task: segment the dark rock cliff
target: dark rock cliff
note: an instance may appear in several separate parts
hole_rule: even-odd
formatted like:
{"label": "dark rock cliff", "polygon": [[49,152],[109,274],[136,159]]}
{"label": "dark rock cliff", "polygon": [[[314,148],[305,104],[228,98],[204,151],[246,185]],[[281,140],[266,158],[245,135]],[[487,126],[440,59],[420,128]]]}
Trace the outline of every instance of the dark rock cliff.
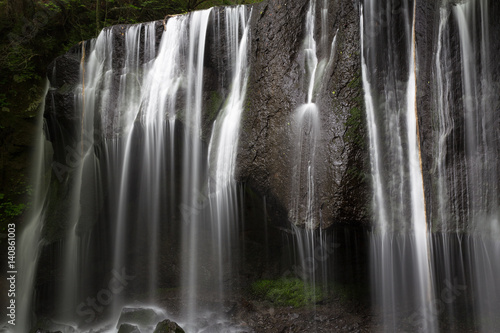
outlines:
{"label": "dark rock cliff", "polygon": [[[238,160],[239,177],[270,199],[268,203],[277,220],[287,221],[290,216],[292,197],[294,150],[297,145],[293,124],[294,111],[306,101],[305,72],[301,65],[303,55],[301,49],[305,32],[305,16],[309,1],[278,1],[264,1],[254,8],[252,22],[251,71],[246,107],[243,119]],[[369,201],[367,191],[367,156],[365,140],[359,45],[359,16],[356,1],[330,1],[328,13],[328,40],[332,40],[337,32],[337,37],[334,64],[329,72],[325,73],[325,81],[317,96],[321,129],[317,147],[316,171],[317,203],[322,219],[322,227],[341,222],[365,222]],[[291,221],[301,226],[303,220]],[[317,12],[317,23],[321,18]]]}

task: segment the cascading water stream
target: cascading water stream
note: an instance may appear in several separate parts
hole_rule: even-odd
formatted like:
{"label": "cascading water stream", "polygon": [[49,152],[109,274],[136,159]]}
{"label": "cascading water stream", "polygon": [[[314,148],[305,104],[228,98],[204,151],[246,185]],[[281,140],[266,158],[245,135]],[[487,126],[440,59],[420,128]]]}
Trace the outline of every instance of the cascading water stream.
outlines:
{"label": "cascading water stream", "polygon": [[[492,126],[498,121],[498,116],[489,110],[498,99],[490,68],[491,64],[490,38],[489,34],[488,1],[482,0],[476,0],[454,6],[453,15],[458,25],[462,66],[463,105],[465,133],[465,143],[468,165],[469,218],[474,220],[477,227],[480,219],[489,219],[492,227],[498,229],[498,222],[494,220],[498,215],[499,190],[498,185],[498,163],[496,163],[498,157],[497,132]],[[489,214],[493,219],[488,218]]]}
{"label": "cascading water stream", "polygon": [[[438,124],[439,128],[438,133],[438,138],[435,144],[436,149],[435,154],[436,157],[434,166],[438,175],[437,193],[439,202],[438,209],[437,223],[450,223],[448,222],[451,206],[449,201],[452,196],[448,196],[447,175],[445,160],[454,155],[452,151],[448,151],[448,141],[451,134],[452,136],[453,123],[451,111],[452,105],[449,100],[451,97],[450,87],[451,81],[450,73],[451,61],[449,35],[449,30],[447,27],[450,13],[445,6],[440,9],[440,16],[438,34],[438,43],[436,53],[434,74],[437,83],[437,100]],[[459,212],[455,206],[453,210],[453,216],[458,216]],[[458,231],[458,223],[454,229]],[[431,220],[432,225],[437,222]],[[452,175],[452,179],[457,178]]]}
{"label": "cascading water stream", "polygon": [[[82,330],[92,327],[98,316],[115,323],[124,306],[131,306],[123,287],[140,289],[147,297],[140,297],[154,306],[160,283],[160,257],[165,255],[165,246],[159,240],[182,238],[180,288],[186,298],[178,320],[185,323],[188,331],[198,332],[207,323],[197,323],[205,310],[200,304],[200,286],[204,272],[199,255],[210,253],[206,248],[213,248],[218,274],[214,279],[218,290],[224,290],[224,272],[233,269],[226,260],[231,254],[231,238],[236,234],[238,223],[237,191],[234,173],[240,119],[245,97],[248,74],[247,56],[249,40],[248,15],[244,6],[225,9],[223,17],[211,9],[171,18],[165,22],[161,42],[157,44],[158,22],[104,29],[97,39],[81,45],[80,83],[74,90],[75,112],[80,117],[82,132],[74,147],[66,146],[75,162],[70,166],[63,165],[61,180],[70,189],[63,212],[65,218],[63,252],[54,259],[62,269],[65,279],[54,303],[54,319]],[[208,154],[215,183],[207,184],[206,149],[202,143],[202,125],[204,76],[209,20],[225,21],[230,87],[227,99],[214,126]],[[44,207],[50,203],[40,201],[33,220],[33,233],[27,228],[23,237],[31,243],[42,243],[35,239],[42,225]],[[120,277],[124,285],[97,289],[94,282],[104,279]],[[30,325],[31,302],[25,301],[26,307],[20,311],[26,326]],[[210,186],[215,195],[208,198],[208,206],[200,201],[200,192]],[[29,299],[35,280],[22,282],[27,291],[23,299]],[[114,42],[123,42],[124,55],[114,54]],[[39,248],[35,246],[33,254],[24,256],[36,261]],[[207,245],[205,231],[210,232],[214,241]],[[51,167],[40,167],[38,179]],[[49,187],[40,182],[39,191],[49,191]],[[211,320],[217,322],[223,319],[212,316]],[[215,38],[220,38],[218,30],[214,30]],[[178,228],[172,220],[180,219]],[[212,211],[208,218],[204,211]],[[35,271],[24,276],[34,276]],[[110,226],[99,225],[103,221]]]}
{"label": "cascading water stream", "polygon": [[[321,89],[325,78],[330,73],[335,53],[336,35],[328,46],[328,30],[327,26],[328,10],[327,0],[322,2],[320,14],[321,19],[320,32],[320,45],[319,50],[315,39],[316,29],[316,0],[311,0],[306,14],[305,31],[305,37],[303,43],[303,51],[304,61],[303,66],[306,77],[306,103],[298,107],[292,120],[296,127],[296,139],[298,143],[294,157],[294,173],[292,185],[292,204],[293,210],[290,214],[291,220],[296,224],[292,224],[298,258],[298,275],[313,286],[313,292],[316,296],[316,281],[326,282],[327,278],[327,268],[323,261],[328,256],[325,251],[328,247],[326,237],[321,229],[321,213],[318,205],[317,192],[315,184],[318,176],[315,169],[318,142],[321,136],[321,132],[319,108],[316,102],[316,96]],[[321,49],[323,58],[318,59],[318,54]]]}
{"label": "cascading water stream", "polygon": [[[43,241],[41,236],[43,224],[38,222],[44,220],[47,206],[47,199],[49,192],[50,177],[40,171],[49,168],[52,156],[51,146],[44,136],[42,131],[44,118],[41,113],[37,118],[38,127],[37,125],[38,132],[36,136],[36,153],[33,158],[33,169],[31,172],[33,176],[34,193],[30,215],[27,219],[27,224],[19,240],[19,244],[30,244],[30,246],[24,246],[19,249],[19,258],[28,258],[31,260],[21,261],[18,269],[20,278],[18,284],[19,291],[16,300],[19,303],[17,317],[18,315],[17,330],[20,332],[26,332],[30,330],[32,322],[32,307],[34,299],[34,286],[38,262],[38,258]],[[49,88],[49,84],[47,81],[45,91],[45,95]],[[45,106],[42,102],[41,109]]]}
{"label": "cascading water stream", "polygon": [[[242,221],[249,213],[243,192],[235,177],[240,133],[250,69],[250,31],[260,32],[260,26],[252,31],[249,8],[242,6],[199,11],[151,23],[105,28],[97,39],[83,43],[55,62],[65,67],[50,79],[43,130],[37,142],[34,205],[19,241],[18,310],[18,332],[24,333],[50,317],[54,324],[49,331],[116,332],[124,308],[155,310],[157,322],[167,317],[176,320],[189,332],[246,330],[231,322],[231,311],[242,311],[231,293],[256,277],[250,273],[244,280],[238,275],[248,269],[241,253],[254,248],[271,263],[275,236],[267,220],[266,201],[277,201],[273,194],[263,199],[265,234],[250,248],[244,237],[253,230]],[[434,21],[417,21],[417,1],[363,0],[361,7],[361,65],[373,189],[373,230],[369,231],[373,297],[387,331],[450,331],[465,327],[491,333],[498,327],[500,265],[499,188],[499,101],[494,38],[490,0],[442,1]],[[295,147],[290,159],[292,170],[287,216],[292,221],[294,273],[315,289],[335,279],[326,263],[334,244],[323,229],[321,188],[326,131],[321,122],[329,118],[324,89],[332,79],[337,33],[329,32],[332,1],[310,0],[305,8],[305,23],[298,19],[303,40],[291,61],[302,61],[302,102],[289,119]],[[431,40],[436,42],[431,51],[419,49],[417,22],[435,24]],[[269,43],[255,35],[255,54]],[[253,19],[265,21],[273,12],[268,7]],[[417,109],[417,87],[420,104],[432,109]],[[421,161],[420,142],[426,147]],[[153,332],[152,324],[140,331]],[[428,87],[420,78],[429,76]],[[431,122],[432,128],[420,127]]]}
{"label": "cascading water stream", "polygon": [[[438,171],[437,184],[438,205],[432,221],[435,229],[443,234],[433,241],[433,251],[436,256],[434,265],[441,268],[440,279],[465,281],[461,291],[469,294],[475,305],[467,309],[482,332],[493,332],[498,325],[495,321],[496,310],[500,304],[500,295],[496,287],[500,274],[499,266],[494,259],[500,255],[498,243],[499,231],[499,192],[498,179],[499,175],[498,162],[499,157],[498,130],[493,124],[498,124],[498,112],[492,112],[499,102],[492,75],[490,23],[490,1],[476,0],[461,3],[451,6],[446,2],[441,3],[438,39],[434,70],[437,88],[434,104],[439,116],[434,142],[436,149],[434,164]],[[446,306],[447,318],[458,318],[463,310],[453,303]],[[458,66],[456,71],[451,70],[454,61]]]}
{"label": "cascading water stream", "polygon": [[[419,148],[419,143],[416,108],[415,21],[415,5],[386,3],[372,0],[364,2],[361,9],[362,76],[365,95],[374,195],[375,229],[371,237],[371,260],[375,301],[381,305],[384,318],[384,324],[387,330],[399,330],[398,311],[401,307],[416,310],[424,306],[432,299],[433,293],[430,266],[422,175]],[[435,330],[434,324],[426,317],[417,325],[427,332]],[[397,49],[394,40],[403,37],[406,42],[404,50]],[[385,10],[390,12],[389,16],[384,15]],[[395,23],[401,23],[403,27],[398,27]],[[401,67],[407,70],[401,71]]]}
{"label": "cascading water stream", "polygon": [[[215,319],[213,314],[200,304],[200,293],[197,281],[203,280],[203,269],[199,259],[210,253],[210,261],[215,274],[213,281],[208,281],[209,285],[213,285],[216,299],[222,299],[227,291],[226,281],[231,280],[233,271],[232,263],[237,257],[237,253],[232,252],[237,244],[239,218],[238,194],[236,182],[234,177],[240,125],[240,120],[244,105],[249,70],[247,62],[247,57],[249,41],[249,28],[247,10],[243,5],[232,8],[225,8],[223,18],[218,11],[219,20],[225,23],[225,42],[228,56],[227,60],[230,76],[230,90],[214,124],[208,148],[208,177],[203,177],[198,186],[209,193],[200,191],[201,210],[209,214],[209,218],[201,217],[197,224],[190,223],[189,228],[198,228],[190,231],[191,239],[186,241],[192,244],[189,255],[197,254],[199,258],[192,258],[191,265],[187,274],[190,278],[187,291],[189,300],[184,318],[186,329],[193,331],[203,329],[198,322],[202,313]],[[216,321],[227,321],[219,311]],[[200,205],[200,203],[192,202],[192,205]],[[200,223],[205,224],[200,231]]]}
{"label": "cascading water stream", "polygon": [[249,71],[247,60],[249,37],[249,22],[245,7],[241,6],[233,8],[227,8],[224,13],[228,57],[232,72],[231,89],[223,107],[214,123],[208,151],[208,158],[209,170],[212,174],[208,185],[211,195],[210,204],[213,239],[213,251],[216,258],[219,284],[218,288],[220,297],[224,295],[224,286],[221,282],[226,280],[225,275],[232,271],[231,265],[232,261],[231,248],[237,243],[238,225],[240,219],[238,215],[238,196],[236,182],[234,177],[238,144],[241,117],[244,107]]}
{"label": "cascading water stream", "polygon": [[[202,93],[203,85],[203,69],[207,28],[211,10],[192,13],[189,34],[189,53],[187,61],[187,78],[186,107],[184,116],[187,127],[184,142],[186,149],[183,158],[183,166],[185,170],[182,181],[182,204],[191,209],[198,206],[198,193],[201,189],[202,179],[204,178],[201,159],[201,148],[199,140],[201,136]],[[194,322],[198,309],[196,302],[199,293],[198,276],[199,263],[198,259],[200,254],[198,245],[200,226],[204,221],[201,215],[193,214],[184,220],[182,227],[183,267],[182,267],[184,279],[181,286],[187,298],[187,304],[184,315],[189,322]]]}
{"label": "cascading water stream", "polygon": [[500,150],[498,125],[500,118],[494,107],[499,105],[498,83],[493,81],[490,42],[489,0],[477,0],[454,6],[453,13],[458,23],[461,50],[464,121],[466,137],[465,147],[467,159],[469,204],[468,215],[471,234],[468,238],[471,253],[469,259],[474,274],[473,285],[477,300],[476,317],[480,323],[481,332],[491,332],[498,329],[498,310],[500,303],[500,293],[496,287],[500,278],[500,266],[497,259],[500,255],[500,223],[499,168]]}

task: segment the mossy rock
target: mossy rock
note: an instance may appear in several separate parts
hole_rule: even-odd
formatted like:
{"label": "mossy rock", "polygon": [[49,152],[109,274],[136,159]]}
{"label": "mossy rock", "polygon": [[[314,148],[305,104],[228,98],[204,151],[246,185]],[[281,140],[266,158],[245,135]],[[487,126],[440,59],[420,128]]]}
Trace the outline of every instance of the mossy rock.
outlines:
{"label": "mossy rock", "polygon": [[158,323],[153,333],[185,333],[185,332],[178,324],[167,319],[163,321],[159,323]]}

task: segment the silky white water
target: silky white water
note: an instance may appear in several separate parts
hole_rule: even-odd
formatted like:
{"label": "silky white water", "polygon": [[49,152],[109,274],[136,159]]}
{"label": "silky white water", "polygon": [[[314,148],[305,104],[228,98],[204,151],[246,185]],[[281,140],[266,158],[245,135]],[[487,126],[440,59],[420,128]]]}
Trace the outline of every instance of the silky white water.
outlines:
{"label": "silky white water", "polygon": [[[499,232],[498,159],[499,153],[498,130],[494,124],[498,123],[498,113],[493,110],[498,103],[497,85],[492,78],[493,66],[491,60],[491,34],[490,1],[476,0],[449,6],[443,1],[440,11],[439,31],[434,69],[436,80],[436,91],[434,102],[438,115],[434,144],[437,149],[434,164],[437,171],[438,205],[432,216],[433,227],[445,234],[433,241],[433,252],[436,256],[434,266],[442,268],[441,279],[462,281],[462,293],[473,299],[474,305],[466,310],[480,332],[490,332],[496,329],[495,313],[500,303],[500,295],[496,283],[500,277],[500,270],[494,258],[500,256],[498,242]],[[459,318],[461,309],[454,302],[446,306],[447,318]],[[452,64],[459,71],[451,72]]]}
{"label": "silky white water", "polygon": [[[226,41],[228,46],[228,57],[232,72],[231,88],[220,112],[214,123],[208,150],[208,171],[210,175],[208,186],[211,194],[210,205],[213,246],[212,250],[217,261],[218,280],[223,281],[230,278],[233,260],[232,249],[238,242],[238,233],[240,221],[238,198],[238,189],[235,178],[235,172],[241,117],[244,108],[249,70],[247,57],[249,42],[249,17],[246,7],[240,6],[224,10],[225,18]],[[224,286],[221,282],[218,286],[220,298],[226,293]]]}
{"label": "silky white water", "polygon": [[[305,34],[302,46],[303,68],[303,78],[305,94],[305,103],[300,105],[296,110],[291,121],[294,126],[294,141],[298,143],[294,153],[293,168],[293,180],[291,185],[292,197],[292,210],[289,215],[292,222],[293,250],[297,264],[294,269],[294,273],[312,287],[314,295],[322,293],[318,289],[323,287],[326,293],[326,284],[321,286],[317,282],[326,282],[328,269],[326,260],[332,253],[325,234],[321,227],[322,219],[318,200],[319,196],[316,183],[321,176],[316,171],[317,156],[322,129],[320,125],[321,113],[317,98],[327,78],[327,72],[330,76],[336,49],[336,32],[333,38],[329,40],[330,33],[327,22],[328,18],[328,1],[322,1],[318,6],[315,0],[310,0],[305,19]],[[317,22],[317,12],[319,12],[320,22]],[[319,42],[315,41],[319,35]]]}
{"label": "silky white water", "polygon": [[[386,331],[398,330],[402,316],[401,311],[415,311],[419,315],[418,310],[433,299],[433,292],[431,266],[425,210],[424,193],[417,121],[416,98],[415,4],[400,4],[394,8],[393,4],[372,0],[364,2],[360,19],[362,58],[362,75],[368,128],[373,190],[373,204],[375,227],[371,237],[371,256],[372,286],[375,304],[380,305]],[[414,320],[415,329],[430,332],[435,331],[435,324],[425,316]],[[404,31],[405,43],[403,48],[397,46],[391,38]],[[383,16],[384,21],[380,22],[380,16],[385,7],[391,9],[391,15]],[[403,26],[396,27],[393,23],[400,22]],[[377,70],[383,73],[376,75]]]}
{"label": "silky white water", "polygon": [[[28,331],[33,319],[33,315],[31,310],[34,299],[34,286],[38,264],[38,258],[43,241],[41,234],[44,225],[38,222],[43,221],[46,212],[47,200],[49,190],[50,176],[40,171],[49,167],[52,156],[52,150],[50,145],[43,135],[42,130],[43,118],[41,113],[37,119],[38,127],[35,154],[33,157],[33,168],[31,172],[33,178],[34,192],[32,198],[32,209],[27,220],[26,226],[19,238],[19,244],[30,244],[30,246],[25,246],[19,247],[18,257],[26,260],[19,261],[18,274],[18,291],[16,299],[18,305],[17,320],[17,329],[19,332]],[[49,88],[49,83],[46,82],[45,94]],[[43,109],[46,104],[42,103],[41,108]]]}
{"label": "silky white water", "polygon": [[[61,182],[70,189],[65,198],[67,203],[61,211],[64,235],[61,250],[54,258],[64,279],[58,290],[46,295],[54,299],[54,320],[60,322],[57,327],[64,330],[74,327],[81,331],[88,330],[98,322],[115,322],[125,305],[132,304],[125,289],[142,291],[141,300],[155,305],[159,288],[166,283],[159,278],[164,272],[161,263],[168,255],[166,239],[180,239],[180,258],[171,258],[173,267],[179,267],[179,288],[183,302],[175,318],[190,332],[197,332],[206,328],[208,317],[213,324],[222,322],[229,329],[232,324],[217,313],[219,309],[200,305],[200,293],[206,281],[204,262],[207,257],[217,264],[209,269],[219,272],[210,281],[223,296],[225,275],[233,269],[228,257],[234,256],[232,239],[238,229],[238,191],[234,177],[240,120],[245,98],[249,68],[247,62],[249,39],[248,13],[244,6],[232,8],[200,11],[167,19],[163,28],[158,22],[113,27],[103,30],[97,39],[80,45],[80,78],[74,92],[75,114],[80,117],[80,130],[74,143],[64,149],[73,153],[71,165],[62,165]],[[203,144],[202,118],[205,111],[204,76],[208,33],[225,40],[230,78],[221,88],[228,90],[216,121],[208,147]],[[40,246],[34,246],[31,254],[23,254],[30,266],[22,283],[26,291],[20,313],[27,328],[30,324],[34,279]],[[41,243],[40,231],[43,226],[45,203],[41,198],[32,222],[23,235],[23,242]],[[101,280],[106,281],[120,274],[126,278],[120,288],[102,287]],[[49,191],[42,180],[49,167],[40,165],[38,169],[38,191]],[[208,30],[211,20],[224,23],[225,36],[220,29]],[[122,51],[116,51],[114,45],[119,40],[123,41]],[[39,148],[40,164],[46,150]],[[109,237],[109,242],[99,243],[100,237]],[[214,192],[202,199],[203,191]]]}

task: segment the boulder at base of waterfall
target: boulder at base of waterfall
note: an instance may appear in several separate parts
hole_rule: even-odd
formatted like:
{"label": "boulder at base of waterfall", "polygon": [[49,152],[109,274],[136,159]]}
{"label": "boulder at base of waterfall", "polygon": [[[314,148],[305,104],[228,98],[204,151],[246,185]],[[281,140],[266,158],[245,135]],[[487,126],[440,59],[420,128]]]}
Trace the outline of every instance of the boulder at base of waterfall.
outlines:
{"label": "boulder at base of waterfall", "polygon": [[136,325],[140,327],[153,327],[162,319],[153,309],[143,308],[123,308],[123,309],[118,322],[117,327],[124,323]]}
{"label": "boulder at base of waterfall", "polygon": [[121,324],[119,328],[118,333],[141,333],[141,332],[137,326],[129,324]]}
{"label": "boulder at base of waterfall", "polygon": [[178,324],[167,319],[157,324],[154,333],[185,333],[185,332]]}

